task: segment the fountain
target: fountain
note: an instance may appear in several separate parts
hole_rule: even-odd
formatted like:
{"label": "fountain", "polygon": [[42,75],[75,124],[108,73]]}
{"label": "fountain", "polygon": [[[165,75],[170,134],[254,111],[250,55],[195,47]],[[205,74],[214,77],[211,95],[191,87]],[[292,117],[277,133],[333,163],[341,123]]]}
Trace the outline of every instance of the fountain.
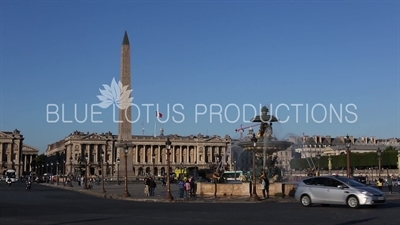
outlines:
{"label": "fountain", "polygon": [[238,145],[246,151],[252,151],[254,155],[255,153],[257,158],[262,158],[262,166],[271,182],[277,181],[281,181],[281,171],[277,164],[277,156],[276,152],[289,148],[293,143],[286,141],[280,141],[272,136],[273,132],[272,125],[273,122],[279,122],[278,118],[272,115],[268,115],[268,108],[264,106],[261,111],[261,115],[257,116],[250,121],[253,122],[257,122],[261,123],[259,130],[256,136],[258,140],[257,139],[256,147],[253,146],[253,142],[250,140],[244,140]]}
{"label": "fountain", "polygon": [[[282,182],[280,169],[277,165],[277,160],[278,158],[276,152],[289,148],[294,143],[287,141],[280,141],[273,137],[272,122],[280,122],[274,115],[268,115],[268,108],[264,106],[262,109],[262,114],[252,119],[251,121],[260,123],[260,127],[257,136],[257,140],[255,148],[249,136],[242,140],[232,146],[234,148],[231,150],[237,154],[243,152],[252,152],[258,159],[262,160],[262,167],[266,172],[270,180],[269,193],[272,196],[284,196],[293,192],[295,184],[290,182]],[[252,182],[219,183],[217,179],[221,178],[222,170],[218,170],[222,166],[218,166],[214,175],[214,183],[198,183],[198,192],[200,196],[209,195],[214,195],[214,197],[221,196],[245,196],[251,194],[254,188],[261,192],[261,184],[257,183],[251,188]]]}

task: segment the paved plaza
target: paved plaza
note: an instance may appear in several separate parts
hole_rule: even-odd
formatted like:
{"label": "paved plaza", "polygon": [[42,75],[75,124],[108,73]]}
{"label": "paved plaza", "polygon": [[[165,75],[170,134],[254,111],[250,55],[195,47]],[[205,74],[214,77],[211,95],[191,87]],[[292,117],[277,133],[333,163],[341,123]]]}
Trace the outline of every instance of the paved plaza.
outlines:
{"label": "paved plaza", "polygon": [[[77,182],[73,182],[73,187],[69,187],[68,185],[64,186],[62,182],[50,184],[51,183],[42,183],[41,185],[73,191],[91,195],[103,198],[107,198],[121,200],[153,202],[172,202],[169,200],[165,199],[167,189],[166,186],[162,186],[161,183],[157,183],[157,187],[155,191],[155,196],[145,196],[144,191],[144,186],[143,182],[137,181],[128,183],[128,191],[132,197],[123,197],[124,189],[124,182],[121,182],[119,186],[115,183],[105,183],[104,187],[105,193],[102,190],[102,184],[94,184],[92,188],[88,190],[84,188],[84,185],[79,186]],[[227,202],[232,203],[251,203],[274,202],[284,203],[291,202],[296,202],[293,197],[275,197],[271,196],[271,198],[262,200],[261,202],[252,202],[248,196],[234,196],[230,197],[224,196],[204,196],[190,197],[190,199],[179,199],[179,191],[176,183],[171,183],[171,193],[174,198],[174,202],[207,203]],[[393,195],[388,193],[385,186],[383,190],[389,200],[400,200],[400,187],[393,187]],[[261,193],[257,193],[261,197]]]}
{"label": "paved plaza", "polygon": [[[0,183],[0,224],[30,224],[34,225],[41,224],[63,225],[70,224],[93,224],[97,225],[122,224],[133,224],[138,223],[142,225],[171,224],[189,224],[193,225],[202,224],[228,224],[232,225],[255,224],[294,224],[298,225],[307,224],[328,224],[337,225],[360,224],[398,224],[398,213],[400,209],[400,201],[397,194],[391,195],[386,205],[373,209],[368,208],[352,209],[342,206],[335,206],[327,207],[317,206],[306,208],[297,203],[289,201],[263,201],[259,203],[252,204],[243,199],[236,199],[233,204],[221,201],[203,201],[197,200],[174,203],[154,202],[146,202],[150,197],[141,196],[141,184],[130,185],[131,199],[136,201],[126,201],[94,196],[86,193],[100,193],[101,186],[95,186],[93,190],[84,190],[79,187],[74,187],[72,191],[62,186],[56,186],[33,184],[32,191],[26,191],[24,183],[15,183],[9,187],[4,183]],[[117,196],[124,186],[117,186],[113,185],[106,185],[109,192],[115,192]],[[156,196],[152,198],[161,200],[164,191],[158,190]],[[176,187],[172,186],[174,190],[176,193]],[[202,204],[191,204],[197,202]]]}

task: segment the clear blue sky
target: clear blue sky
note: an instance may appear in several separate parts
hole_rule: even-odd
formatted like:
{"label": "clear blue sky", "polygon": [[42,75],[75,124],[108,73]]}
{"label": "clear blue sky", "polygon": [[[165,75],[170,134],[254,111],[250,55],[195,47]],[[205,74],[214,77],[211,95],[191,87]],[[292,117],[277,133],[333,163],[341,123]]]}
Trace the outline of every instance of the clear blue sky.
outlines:
{"label": "clear blue sky", "polygon": [[[58,104],[60,116],[63,103],[65,119],[74,121],[74,103],[78,106],[78,119],[84,119],[84,106],[100,103],[97,97],[104,84],[109,85],[114,77],[119,82],[120,64],[120,51],[123,34],[127,30],[131,45],[132,96],[135,104],[158,104],[165,120],[168,115],[167,104],[170,104],[169,122],[163,124],[158,121],[157,128],[163,127],[166,134],[172,133],[182,135],[203,134],[239,137],[236,127],[251,125],[242,121],[243,108],[238,122],[230,124],[222,113],[222,124],[216,115],[210,123],[210,104],[219,104],[225,109],[231,102],[241,107],[245,104],[260,105],[272,105],[273,115],[278,104],[309,104],[309,120],[307,124],[305,107],[299,107],[297,123],[295,107],[279,108],[277,116],[283,121],[290,115],[289,122],[274,125],[275,136],[282,139],[289,134],[332,135],[375,136],[381,138],[400,137],[399,30],[399,1],[301,1],[297,2],[255,1],[177,1],[155,2],[101,1],[2,1],[0,6],[1,12],[0,131],[21,130],[26,139],[24,143],[39,148],[42,153],[48,144],[62,139],[75,130],[94,132],[117,132],[117,126],[112,119],[112,108],[94,108],[102,115],[95,115],[95,120],[103,120],[100,124],[91,123],[89,114],[88,122],[66,124],[61,122],[48,123],[46,119],[46,105]],[[153,135],[156,108],[150,108],[149,124],[144,115],[146,107],[141,107],[141,120],[133,125],[133,134],[141,135],[143,122],[146,135]],[[333,113],[333,122],[329,123],[329,107],[331,103],[338,112],[340,105],[355,104],[348,110],[357,114],[357,118],[343,109],[343,116],[356,123],[340,122]],[[311,107],[320,103],[328,109],[326,121],[322,123],[315,123],[311,116]],[[185,115],[185,121],[179,124],[172,121],[171,116],[181,120],[181,116],[172,112],[172,104],[183,104],[185,109],[176,108]],[[209,111],[195,122],[195,104],[205,104]],[[322,120],[325,113],[319,105],[314,112],[315,119]],[[228,119],[234,120],[239,113],[233,107],[228,109]],[[247,120],[253,117],[252,111],[248,108],[245,116]],[[137,111],[133,110],[133,118],[137,118]]]}

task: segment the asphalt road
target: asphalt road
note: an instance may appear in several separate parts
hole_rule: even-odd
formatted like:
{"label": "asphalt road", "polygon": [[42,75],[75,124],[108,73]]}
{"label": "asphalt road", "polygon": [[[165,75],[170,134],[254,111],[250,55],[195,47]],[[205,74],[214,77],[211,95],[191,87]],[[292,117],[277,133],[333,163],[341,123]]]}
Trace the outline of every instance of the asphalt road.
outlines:
{"label": "asphalt road", "polygon": [[311,208],[302,207],[299,203],[273,203],[269,202],[255,203],[163,203],[137,202],[99,198],[72,191],[34,184],[31,191],[26,191],[23,183],[15,183],[8,187],[4,182],[0,182],[0,225],[9,225],[29,224],[36,225],[48,224],[59,225],[69,224],[120,225],[124,224],[155,225],[159,224],[168,225],[188,224],[192,225],[201,224],[237,225],[254,224],[294,224],[298,225],[305,224],[329,224],[336,225],[365,224],[399,224],[400,200],[390,201],[384,206],[373,209],[368,208],[350,209],[344,206],[335,206],[327,207],[315,206]]}

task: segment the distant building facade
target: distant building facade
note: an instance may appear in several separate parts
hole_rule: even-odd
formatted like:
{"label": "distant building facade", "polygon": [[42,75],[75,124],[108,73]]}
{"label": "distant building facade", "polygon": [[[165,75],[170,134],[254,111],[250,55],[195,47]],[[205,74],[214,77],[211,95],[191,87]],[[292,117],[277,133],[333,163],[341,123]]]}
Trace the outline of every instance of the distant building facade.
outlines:
{"label": "distant building facade", "polygon": [[[134,146],[128,155],[132,161],[132,167],[127,169],[129,178],[151,174],[158,176],[163,176],[167,170],[167,153],[165,143],[168,136],[172,144],[170,152],[171,165],[171,169],[186,167],[196,167],[199,169],[205,169],[210,167],[210,165],[216,162],[219,155],[227,157],[226,162],[231,162],[232,158],[226,155],[232,141],[229,136],[222,137],[218,136],[206,136],[199,134],[196,136],[163,135],[157,136],[133,135],[130,141]],[[49,160],[46,162],[47,172],[57,173],[61,171],[65,174],[77,174],[87,156],[89,166],[89,173],[92,175],[101,175],[101,166],[101,159],[104,166],[105,177],[116,178],[119,169],[121,178],[125,175],[119,166],[124,163],[124,151],[119,152],[118,143],[118,135],[115,135],[110,132],[104,133],[87,133],[76,131],[69,135],[64,139],[49,145],[45,153]],[[62,164],[63,169],[53,167]],[[103,152],[104,157],[100,158]]]}
{"label": "distant building facade", "polygon": [[[294,144],[295,152],[299,154],[301,158],[314,157],[318,154],[323,155],[335,155],[346,154],[345,136],[341,136],[333,138],[330,136],[321,136],[313,135],[315,136],[291,137],[290,139]],[[378,139],[374,137],[364,137],[356,138],[352,136],[348,136],[351,142],[350,151],[359,153],[372,152],[376,152],[379,147],[382,151],[387,147],[392,146],[400,149],[400,138]]]}
{"label": "distant building facade", "polygon": [[24,138],[19,130],[15,129],[13,132],[7,131],[0,131],[0,150],[2,174],[9,169],[14,169],[18,177],[23,175],[23,173],[29,173],[33,171],[32,166],[33,159],[38,155],[39,150],[31,146],[23,144]]}
{"label": "distant building facade", "polygon": [[[278,157],[278,165],[287,171],[291,171],[290,162],[293,158],[304,158],[315,157],[319,154],[322,156],[346,154],[345,140],[346,136],[341,136],[333,138],[330,136],[320,136],[316,135],[310,136],[305,135],[301,137],[289,137],[287,141],[294,143],[291,147],[285,150],[279,151],[276,153]],[[395,147],[400,151],[400,138],[378,139],[374,137],[363,137],[357,138],[350,136],[349,137],[351,141],[351,146],[350,148],[351,152],[356,152],[360,153],[369,152],[376,152],[379,147],[382,150],[389,146]],[[252,151],[245,151],[237,145],[237,144],[246,139],[250,139],[253,134],[253,128],[250,128],[247,135],[241,140],[234,140],[233,153],[233,161],[236,162],[236,169],[239,170],[250,171],[252,167]]]}

